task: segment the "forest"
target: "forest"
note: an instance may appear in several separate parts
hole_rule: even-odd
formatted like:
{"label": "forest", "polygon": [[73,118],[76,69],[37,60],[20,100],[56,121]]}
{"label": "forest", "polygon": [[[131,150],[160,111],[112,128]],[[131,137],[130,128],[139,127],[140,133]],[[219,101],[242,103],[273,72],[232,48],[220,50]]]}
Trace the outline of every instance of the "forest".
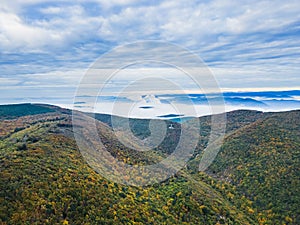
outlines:
{"label": "forest", "polygon": [[[86,162],[78,148],[73,134],[71,111],[47,105],[22,104],[20,105],[0,106],[0,224],[204,224],[300,224],[299,172],[300,148],[300,110],[276,113],[264,113],[255,111],[241,110],[227,113],[227,126],[225,139],[220,151],[212,165],[204,172],[197,171],[199,160],[207,144],[211,123],[210,116],[199,118],[201,127],[199,133],[201,137],[193,155],[186,166],[173,176],[163,182],[143,187],[137,187],[115,183],[100,175]],[[97,114],[95,118],[99,121],[99,134],[110,154],[120,161],[132,165],[146,165],[155,163],[171,154],[178,141],[182,124],[169,121],[167,123],[179,129],[169,130],[163,142],[152,151],[138,152],[128,148],[118,141],[112,130],[110,116]],[[130,126],[135,135],[143,139],[149,135],[149,120],[140,120],[130,119]]]}

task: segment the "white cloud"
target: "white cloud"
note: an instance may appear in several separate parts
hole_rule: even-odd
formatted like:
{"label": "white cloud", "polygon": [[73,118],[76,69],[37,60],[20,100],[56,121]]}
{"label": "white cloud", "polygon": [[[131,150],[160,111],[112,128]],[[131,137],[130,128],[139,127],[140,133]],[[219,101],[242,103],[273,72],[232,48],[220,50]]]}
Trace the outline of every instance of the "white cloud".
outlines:
{"label": "white cloud", "polygon": [[126,6],[135,4],[143,2],[144,1],[138,0],[109,0],[111,1],[103,0],[96,0],[93,2],[96,2],[100,4],[104,7],[106,8],[110,8],[118,6]]}
{"label": "white cloud", "polygon": [[85,71],[83,70],[71,70],[67,71],[54,71],[46,73],[27,74],[21,75],[20,74],[19,79],[25,81],[21,84],[24,86],[38,86],[38,87],[42,86],[47,87],[45,86],[51,87],[55,86],[56,87],[60,86],[61,87],[67,86],[72,87],[76,87],[78,84]]}
{"label": "white cloud", "polygon": [[101,17],[90,17],[86,15],[83,8],[78,5],[73,6],[63,7],[48,7],[40,9],[41,12],[45,14],[51,14],[50,20],[42,17],[34,20],[27,19],[26,15],[20,15],[12,10],[10,11],[0,9],[0,50],[10,52],[23,51],[27,52],[38,51],[52,51],[56,48],[63,49],[71,46],[78,41],[85,42],[92,36],[96,35],[96,27],[99,26],[102,19]]}
{"label": "white cloud", "polygon": [[5,86],[7,86],[16,85],[20,83],[20,80],[16,79],[6,78],[1,78],[0,76],[0,84],[1,88]]}
{"label": "white cloud", "polygon": [[48,7],[46,8],[42,8],[40,11],[44,14],[58,14],[62,12],[63,11],[62,8],[58,7]]}
{"label": "white cloud", "polygon": [[[213,45],[220,40],[218,36],[246,34],[256,32],[267,32],[276,29],[280,29],[287,25],[296,21],[300,18],[300,8],[296,1],[226,1],[218,0],[202,3],[190,1],[166,1],[144,4],[135,0],[120,0],[108,1],[98,0],[90,1],[107,7],[102,8],[97,15],[92,15],[84,8],[85,2],[77,0],[71,4],[66,1],[48,1],[48,5],[40,7],[40,11],[49,19],[37,18],[29,23],[26,20],[26,14],[31,12],[18,9],[24,6],[33,8],[35,4],[43,2],[38,0],[26,1],[15,1],[1,7],[6,9],[2,14],[2,20],[4,24],[10,23],[28,37],[26,42],[19,40],[16,33],[1,24],[3,35],[8,37],[6,43],[10,42],[11,47],[15,42],[17,47],[24,45],[34,48],[33,43],[48,43],[63,42],[67,46],[82,38],[82,42],[87,42],[91,39],[98,39],[104,41],[114,41],[118,43],[129,42],[144,39],[162,39],[168,41],[173,41],[182,44],[186,47],[198,48],[208,44]],[[65,4],[60,6],[53,6],[52,3],[61,3]],[[111,9],[117,6],[122,7],[117,10]],[[35,33],[38,37],[34,37],[31,33]],[[28,45],[29,39],[34,41]],[[41,47],[41,44],[36,47]]]}
{"label": "white cloud", "polygon": [[[16,74],[13,80],[1,80],[12,85],[18,85],[18,81],[27,86],[41,85],[45,86],[77,84],[82,66],[94,60],[106,50],[112,48],[117,45],[147,39],[167,41],[178,44],[191,50],[209,63],[218,78],[223,88],[252,87],[256,85],[270,88],[280,86],[297,86],[299,82],[299,62],[300,42],[295,33],[299,32],[300,6],[297,0],[276,1],[226,1],[222,0],[206,1],[186,1],[182,0],[174,1],[100,0],[75,0],[71,2],[66,0],[58,1],[31,0],[25,1],[15,0],[1,2],[0,11],[0,50],[3,55],[3,65],[0,65],[3,74],[10,70],[9,74]],[[23,53],[31,54],[32,52],[46,54],[31,56],[29,60],[24,57],[24,63],[14,59],[11,55]],[[19,76],[20,69],[23,64],[28,68],[32,68],[32,74]],[[168,55],[166,51],[164,56],[181,58],[176,55]],[[47,72],[38,69],[48,67]],[[66,69],[71,63],[74,68]],[[129,49],[129,53],[134,53],[134,49]],[[156,54],[162,54],[161,48]],[[128,52],[122,56],[129,56]],[[4,65],[6,60],[10,61]]]}
{"label": "white cloud", "polygon": [[32,50],[36,50],[40,47],[44,46],[48,41],[54,41],[55,39],[59,39],[59,35],[56,35],[40,27],[36,27],[25,24],[23,22],[18,16],[10,13],[6,13],[0,12],[0,34],[1,32],[0,41],[0,48],[6,50],[24,48],[24,47]]}

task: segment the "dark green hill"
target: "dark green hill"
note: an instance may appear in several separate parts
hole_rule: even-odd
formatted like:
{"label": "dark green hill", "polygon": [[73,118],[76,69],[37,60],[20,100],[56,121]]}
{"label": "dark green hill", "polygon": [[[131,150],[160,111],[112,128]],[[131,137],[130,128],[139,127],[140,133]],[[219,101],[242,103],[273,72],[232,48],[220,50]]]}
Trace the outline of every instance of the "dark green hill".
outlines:
{"label": "dark green hill", "polygon": [[52,108],[46,105],[33,104],[25,103],[26,104],[7,105],[1,105],[0,108],[0,118],[3,119],[11,119],[23,116],[33,115],[47,113],[53,112],[56,111]]}

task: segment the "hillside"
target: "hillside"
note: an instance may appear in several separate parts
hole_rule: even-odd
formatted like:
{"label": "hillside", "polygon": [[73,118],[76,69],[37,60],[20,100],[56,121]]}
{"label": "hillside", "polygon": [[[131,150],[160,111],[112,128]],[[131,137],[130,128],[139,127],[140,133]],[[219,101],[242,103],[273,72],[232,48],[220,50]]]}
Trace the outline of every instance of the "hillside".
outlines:
{"label": "hillside", "polygon": [[265,117],[232,133],[227,136],[220,152],[218,156],[210,167],[208,172],[216,178],[227,181],[236,187],[237,192],[242,193],[251,200],[261,215],[261,222],[265,222],[273,224],[290,223],[299,224],[300,220],[300,212],[299,207],[300,199],[299,182],[300,174],[299,168],[300,162],[300,111],[290,111],[292,112],[274,113],[269,113]]}
{"label": "hillside", "polygon": [[[267,114],[253,111],[239,111],[228,113],[228,135],[221,151],[215,162],[205,174],[184,169],[174,176],[162,183],[141,188],[117,184],[109,181],[98,174],[86,163],[79,151],[73,136],[70,111],[46,105],[38,105],[43,108],[34,113],[36,105],[26,105],[28,114],[23,110],[15,111],[13,116],[3,113],[0,123],[0,224],[275,224],[297,224],[299,220],[296,205],[299,201],[298,187],[299,173],[297,169],[299,162],[299,111],[275,114],[271,113]],[[106,115],[97,115],[96,118],[103,121],[98,123],[99,134],[113,156],[130,164],[150,164],[156,162],[170,153],[181,129],[169,131],[165,140],[156,150],[148,152],[137,152],[127,148],[118,142],[110,127],[110,118]],[[199,143],[195,156],[201,152],[205,146],[210,127],[209,117],[200,118],[202,139]],[[146,137],[150,132],[146,128],[149,121],[132,119],[130,123],[134,133],[141,137]],[[247,160],[244,154],[248,148],[242,144],[250,142],[257,146],[254,150],[256,158],[251,156]],[[274,147],[281,149],[277,156],[263,153]],[[269,165],[263,168],[260,154],[269,160]],[[282,172],[278,182],[278,174],[271,179],[270,173],[278,171]],[[256,183],[258,175],[264,177],[264,182]],[[281,216],[269,216],[269,208],[273,209],[273,213]],[[194,157],[188,167],[193,167]],[[275,138],[273,143],[266,137]],[[175,127],[180,128],[180,124],[173,123]],[[283,145],[278,147],[280,141]],[[271,166],[276,165],[278,169]]]}

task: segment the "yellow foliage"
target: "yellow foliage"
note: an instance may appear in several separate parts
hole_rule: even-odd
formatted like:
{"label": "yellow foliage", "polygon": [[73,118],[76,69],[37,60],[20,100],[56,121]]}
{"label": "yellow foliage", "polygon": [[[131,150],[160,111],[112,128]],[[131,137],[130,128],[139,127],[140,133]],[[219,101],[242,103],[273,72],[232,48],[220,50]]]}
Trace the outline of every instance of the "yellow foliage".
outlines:
{"label": "yellow foliage", "polygon": [[234,197],[234,194],[233,194],[229,192],[227,195],[228,198],[231,199]]}
{"label": "yellow foliage", "polygon": [[179,192],[175,195],[178,197],[183,193],[181,192]]}
{"label": "yellow foliage", "polygon": [[252,208],[248,207],[248,213],[253,214],[254,212],[254,210]]}
{"label": "yellow foliage", "polygon": [[286,216],[285,219],[286,221],[291,223],[292,221],[293,223],[293,219],[288,216]]}

